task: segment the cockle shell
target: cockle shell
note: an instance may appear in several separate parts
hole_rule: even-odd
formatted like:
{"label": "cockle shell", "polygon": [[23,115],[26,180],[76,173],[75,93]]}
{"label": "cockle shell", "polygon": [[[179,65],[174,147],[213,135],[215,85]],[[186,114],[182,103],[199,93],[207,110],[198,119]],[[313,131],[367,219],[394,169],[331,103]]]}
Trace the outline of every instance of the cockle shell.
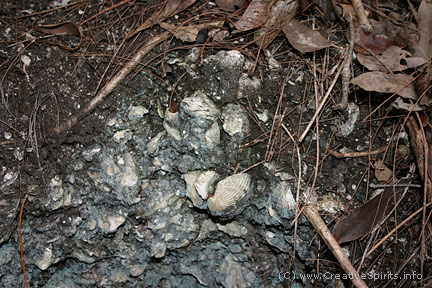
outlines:
{"label": "cockle shell", "polygon": [[242,204],[248,199],[252,191],[252,185],[251,176],[246,173],[240,173],[228,177],[220,181],[217,185],[215,191],[214,196],[207,200],[207,205],[209,210],[213,215],[220,216],[228,216],[234,213],[237,209],[241,208]]}
{"label": "cockle shell", "polygon": [[165,123],[164,121],[163,126],[170,136],[175,139],[175,140],[180,142],[182,139],[182,138],[179,131],[176,129],[172,127],[166,122]]}
{"label": "cockle shell", "polygon": [[193,205],[196,207],[201,208],[205,208],[205,202],[200,197],[196,190],[195,185],[194,185],[199,175],[199,171],[192,171],[190,172],[182,175],[183,180],[186,182],[186,196],[191,200]]}

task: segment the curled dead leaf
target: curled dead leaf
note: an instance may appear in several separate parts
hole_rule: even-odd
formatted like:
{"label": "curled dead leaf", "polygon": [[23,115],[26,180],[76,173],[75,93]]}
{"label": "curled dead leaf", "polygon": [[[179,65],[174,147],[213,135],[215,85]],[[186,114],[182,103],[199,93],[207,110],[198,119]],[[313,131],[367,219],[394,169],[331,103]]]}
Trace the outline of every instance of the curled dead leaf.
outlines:
{"label": "curled dead leaf", "polygon": [[366,49],[366,53],[370,52],[374,54],[379,54],[385,51],[389,46],[393,44],[393,41],[385,35],[377,35],[371,31],[366,31],[360,27],[358,33],[356,34],[355,45],[356,50],[361,52]]}
{"label": "curled dead leaf", "polygon": [[268,17],[273,0],[253,0],[239,20],[234,25],[238,30],[243,31],[247,31],[259,27],[264,24]]}
{"label": "curled dead leaf", "polygon": [[239,9],[242,8],[245,2],[245,0],[216,0],[215,2],[217,6],[223,9],[229,10],[230,11],[234,11]]}
{"label": "curled dead leaf", "polygon": [[167,18],[179,13],[187,8],[197,1],[195,0],[170,0],[164,2],[164,6],[158,11],[152,14],[152,16],[146,19],[143,24],[140,25],[129,37],[133,36],[139,32],[148,28],[163,21]]}
{"label": "curled dead leaf", "polygon": [[393,177],[393,172],[386,166],[382,160],[376,160],[374,163],[373,167],[375,170],[375,177],[376,177],[378,181],[386,183],[390,181]]}
{"label": "curled dead leaf", "polygon": [[284,25],[282,29],[286,37],[292,46],[296,49],[302,53],[312,52],[330,46],[332,43],[321,35],[318,31],[313,30],[295,19],[292,19]]}
{"label": "curled dead leaf", "polygon": [[49,25],[44,25],[38,26],[34,29],[37,31],[51,35],[58,36],[75,36],[79,37],[79,44],[73,47],[70,47],[61,43],[57,41],[53,41],[45,39],[39,41],[41,41],[58,46],[66,50],[73,51],[77,50],[81,47],[83,37],[82,36],[82,28],[76,24],[72,22],[65,22]]}
{"label": "curled dead leaf", "polygon": [[416,112],[424,110],[425,109],[416,103],[408,103],[403,101],[402,97],[398,97],[392,104],[394,108],[412,112]]}
{"label": "curled dead leaf", "polygon": [[165,29],[171,33],[177,38],[185,42],[195,42],[200,31],[204,30],[202,29],[218,28],[222,27],[224,23],[224,21],[212,21],[214,22],[209,22],[201,24],[196,25],[184,26],[177,26],[162,22],[160,24],[161,27]]}
{"label": "curled dead leaf", "polygon": [[298,8],[298,4],[297,0],[287,0],[283,1],[277,1],[271,8],[270,16],[263,27],[257,30],[254,34],[254,38],[258,46],[262,47],[264,49],[270,44],[279,33],[286,22],[290,20],[294,17],[296,13]]}
{"label": "curled dead leaf", "polygon": [[423,58],[419,57],[415,57],[409,52],[399,47],[392,45],[385,50],[381,55],[377,55],[373,56],[365,55],[359,53],[357,56],[358,61],[364,66],[368,69],[372,71],[378,71],[387,72],[388,70],[395,71],[401,71],[410,68],[414,68],[423,64],[427,61]]}

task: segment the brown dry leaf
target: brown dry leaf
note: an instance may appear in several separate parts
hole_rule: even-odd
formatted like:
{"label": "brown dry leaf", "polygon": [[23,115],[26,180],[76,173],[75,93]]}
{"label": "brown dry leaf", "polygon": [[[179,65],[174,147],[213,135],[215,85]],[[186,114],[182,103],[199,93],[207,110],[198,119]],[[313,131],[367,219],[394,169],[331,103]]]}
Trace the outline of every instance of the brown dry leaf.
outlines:
{"label": "brown dry leaf", "polygon": [[46,40],[42,41],[45,42],[59,46],[66,50],[73,51],[77,50],[81,46],[82,40],[82,38],[81,27],[72,22],[64,22],[62,23],[55,24],[49,25],[42,25],[35,28],[36,31],[39,31],[47,34],[59,36],[63,35],[72,36],[76,36],[80,38],[79,43],[77,46],[73,47],[66,46],[58,42]]}
{"label": "brown dry leaf", "polygon": [[195,42],[198,34],[202,29],[219,28],[223,26],[224,22],[225,21],[213,21],[215,22],[210,22],[196,25],[184,26],[177,26],[162,22],[161,21],[160,26],[168,31],[174,35],[174,36],[182,41],[187,42]]}
{"label": "brown dry leaf", "polygon": [[313,30],[295,19],[291,19],[289,22],[284,25],[282,29],[291,45],[296,49],[302,53],[313,52],[329,46],[333,43],[325,38],[317,31]]}
{"label": "brown dry leaf", "polygon": [[167,18],[179,13],[187,8],[191,5],[197,1],[195,0],[168,0],[162,8],[158,12],[153,13],[151,17],[146,19],[143,24],[142,24],[131,34],[133,35],[154,25],[160,22],[165,20]]}
{"label": "brown dry leaf", "polygon": [[262,25],[267,19],[269,15],[272,2],[272,0],[253,0],[239,20],[234,25],[238,30],[243,31],[247,31],[258,27]]}
{"label": "brown dry leaf", "polygon": [[385,35],[377,35],[372,32],[366,31],[360,28],[356,35],[355,42],[355,47],[357,51],[361,51],[366,48],[368,52],[375,54],[380,54],[386,50],[386,49],[393,44],[393,41]]}
{"label": "brown dry leaf", "polygon": [[417,52],[416,51],[417,56],[422,57],[428,60],[432,55],[432,1],[428,0],[423,0],[420,5],[418,11],[418,16],[419,20],[418,27],[418,32],[420,36],[419,42],[418,44],[419,48]]}
{"label": "brown dry leaf", "polygon": [[283,25],[294,17],[296,13],[298,8],[298,4],[297,0],[287,0],[283,1],[279,1],[273,5],[271,9],[270,16],[264,26],[254,33],[254,38],[258,46],[264,49],[271,43],[281,30]]}
{"label": "brown dry leaf", "polygon": [[389,74],[379,71],[370,72],[364,73],[358,76],[351,80],[351,83],[359,86],[363,89],[367,91],[374,91],[382,93],[396,93],[404,98],[415,99],[417,98],[417,95],[413,85],[412,86],[413,77],[409,75],[399,74]]}
{"label": "brown dry leaf", "polygon": [[215,2],[217,6],[223,9],[229,10],[230,11],[234,11],[239,9],[243,7],[245,0],[216,0]]}
{"label": "brown dry leaf", "polygon": [[404,102],[405,101],[401,98],[403,97],[398,97],[392,104],[395,108],[412,112],[416,112],[424,110],[425,109],[416,103],[412,103]]}
{"label": "brown dry leaf", "polygon": [[[340,218],[337,222],[333,230],[333,234],[338,243],[341,244],[355,240],[365,235],[371,231],[373,227],[381,221],[385,215],[390,212],[394,205],[393,189],[390,187],[385,189],[382,193],[363,205],[353,210],[348,214]],[[398,189],[395,194],[397,202],[403,194],[404,189]]]}
{"label": "brown dry leaf", "polygon": [[372,71],[381,71],[386,72],[388,68],[392,71],[401,71],[409,68],[413,68],[422,65],[427,61],[423,58],[419,57],[413,57],[411,53],[397,46],[392,45],[385,50],[380,56],[378,55],[374,56],[364,55],[359,53],[357,56],[358,61],[364,66],[368,69]]}
{"label": "brown dry leaf", "polygon": [[375,170],[375,177],[376,177],[378,181],[386,183],[390,181],[393,177],[393,172],[386,166],[382,160],[376,160],[373,166]]}

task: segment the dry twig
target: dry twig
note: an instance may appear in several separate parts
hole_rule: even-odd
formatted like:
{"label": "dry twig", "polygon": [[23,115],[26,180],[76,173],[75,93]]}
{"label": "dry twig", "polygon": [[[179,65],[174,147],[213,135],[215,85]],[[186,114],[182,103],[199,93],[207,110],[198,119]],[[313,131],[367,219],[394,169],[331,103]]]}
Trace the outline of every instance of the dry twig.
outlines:
{"label": "dry twig", "polygon": [[343,269],[350,277],[354,286],[363,288],[368,287],[365,282],[361,279],[359,274],[353,266],[350,261],[337,242],[314,206],[306,205],[303,210],[303,213],[311,223],[315,229],[320,235],[328,246],[341,265]]}
{"label": "dry twig", "polygon": [[361,0],[351,0],[352,5],[355,11],[360,24],[369,31],[373,31],[372,25],[370,23],[367,16],[366,11]]}
{"label": "dry twig", "polygon": [[330,155],[331,155],[337,158],[349,158],[364,157],[366,156],[378,154],[384,152],[387,148],[387,146],[384,146],[376,150],[372,151],[355,152],[351,152],[343,153],[332,150],[328,150]]}

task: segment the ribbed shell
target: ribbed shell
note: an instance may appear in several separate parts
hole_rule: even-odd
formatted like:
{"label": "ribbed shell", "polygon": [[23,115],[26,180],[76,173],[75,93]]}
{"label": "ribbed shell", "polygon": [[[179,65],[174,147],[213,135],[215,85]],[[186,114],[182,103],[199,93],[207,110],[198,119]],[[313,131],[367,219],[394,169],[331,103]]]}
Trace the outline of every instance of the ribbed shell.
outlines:
{"label": "ribbed shell", "polygon": [[217,185],[215,191],[214,196],[207,200],[207,205],[210,211],[215,214],[220,214],[220,212],[229,212],[237,208],[249,195],[251,184],[251,175],[244,173],[240,173],[228,177],[220,181]]}

